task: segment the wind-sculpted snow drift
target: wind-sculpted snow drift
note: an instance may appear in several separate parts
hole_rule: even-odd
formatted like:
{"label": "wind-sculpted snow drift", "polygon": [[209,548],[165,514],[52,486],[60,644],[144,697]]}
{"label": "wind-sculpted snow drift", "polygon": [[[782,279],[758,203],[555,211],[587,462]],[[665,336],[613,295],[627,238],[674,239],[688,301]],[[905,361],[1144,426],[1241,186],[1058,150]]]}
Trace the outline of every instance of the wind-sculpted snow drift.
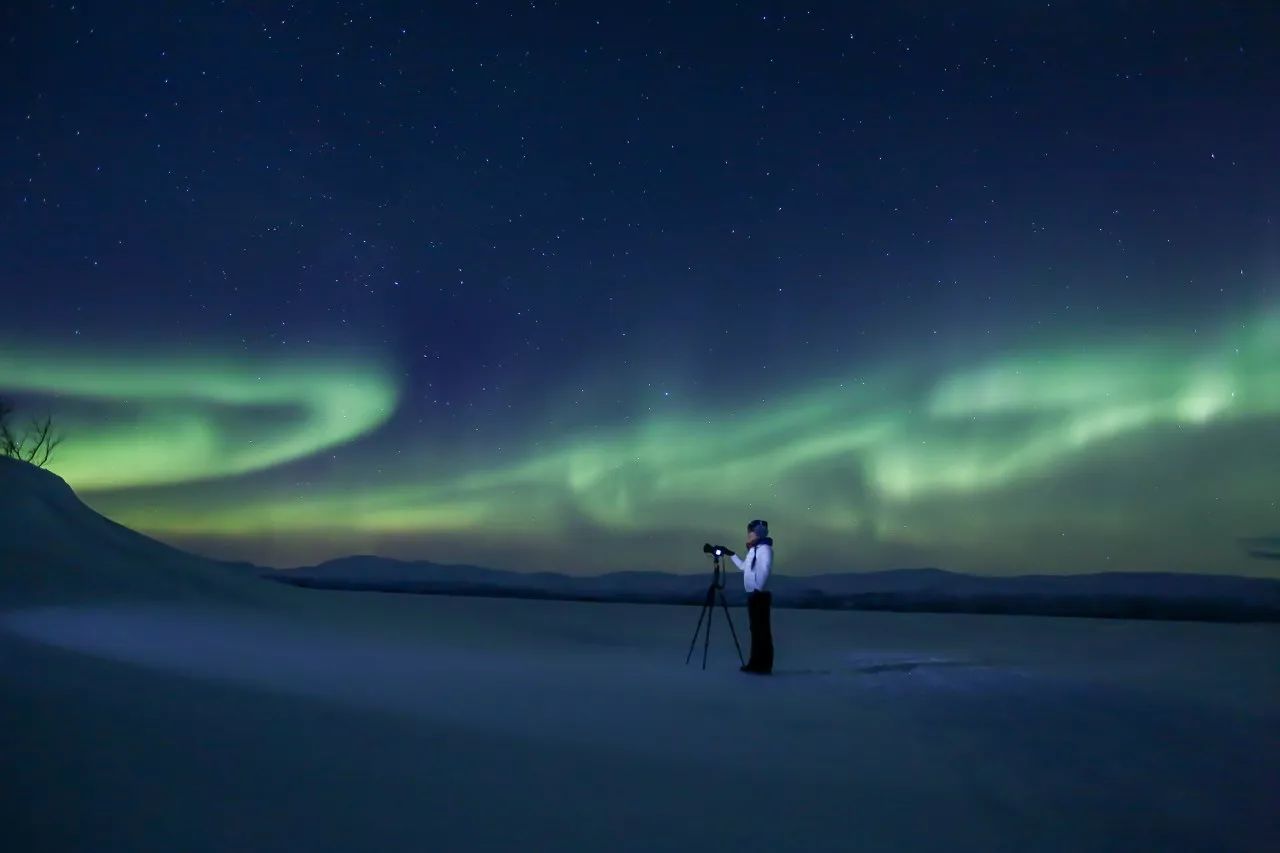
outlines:
{"label": "wind-sculpted snow drift", "polygon": [[184,552],[112,522],[85,505],[65,482],[52,473],[13,459],[0,458],[0,606],[7,601],[71,601],[98,600],[104,597],[195,598],[241,598],[256,594],[256,571],[245,564],[221,563]]}

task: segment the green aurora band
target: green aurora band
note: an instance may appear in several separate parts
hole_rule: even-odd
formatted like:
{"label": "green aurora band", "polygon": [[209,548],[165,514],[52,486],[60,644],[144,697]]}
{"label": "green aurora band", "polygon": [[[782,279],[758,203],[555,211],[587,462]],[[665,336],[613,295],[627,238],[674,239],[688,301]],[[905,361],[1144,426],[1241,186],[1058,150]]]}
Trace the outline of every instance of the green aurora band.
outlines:
{"label": "green aurora band", "polygon": [[[99,509],[146,532],[231,555],[290,562],[363,550],[433,559],[488,559],[517,569],[694,568],[689,542],[740,528],[746,516],[764,516],[787,535],[792,571],[846,570],[923,563],[970,571],[1072,571],[1139,569],[1260,571],[1235,552],[1235,538],[1274,530],[1280,477],[1280,310],[1268,309],[1213,330],[1149,332],[1133,340],[1044,347],[948,368],[903,359],[861,372],[858,381],[822,381],[741,410],[664,412],[640,422],[547,436],[519,436],[501,451],[443,452],[424,434],[394,454],[359,443],[304,490],[283,476],[252,484],[188,482],[229,477],[297,460],[378,430],[391,414],[397,393],[388,371],[343,361],[247,366],[194,358],[183,363],[0,356],[0,388],[137,404],[141,415],[132,423],[67,423],[70,440],[54,466]],[[252,412],[259,405],[295,410],[296,416],[264,434]],[[210,413],[213,406],[246,407],[245,417],[226,426]]]}
{"label": "green aurora band", "polygon": [[[387,372],[375,363],[333,359],[294,363],[212,355],[80,356],[0,347],[0,389],[50,396],[62,432],[75,437],[58,448],[56,470],[75,487],[84,491],[174,483],[245,474],[309,456],[374,430],[391,416],[398,393]],[[69,401],[109,403],[119,410],[111,420],[86,415]]]}

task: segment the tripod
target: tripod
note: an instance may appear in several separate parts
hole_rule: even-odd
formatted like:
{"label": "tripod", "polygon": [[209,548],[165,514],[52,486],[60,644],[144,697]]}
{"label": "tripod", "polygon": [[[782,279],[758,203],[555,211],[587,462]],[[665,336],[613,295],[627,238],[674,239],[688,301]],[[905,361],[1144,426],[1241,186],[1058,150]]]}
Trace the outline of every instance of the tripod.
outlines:
{"label": "tripod", "polygon": [[724,594],[724,571],[721,564],[722,555],[716,552],[713,556],[713,576],[705,597],[686,660],[688,664],[701,631],[704,617],[706,618],[706,631],[704,639],[704,651],[702,669],[706,670],[711,624],[717,596],[724,611],[740,662],[743,662],[741,650]]}

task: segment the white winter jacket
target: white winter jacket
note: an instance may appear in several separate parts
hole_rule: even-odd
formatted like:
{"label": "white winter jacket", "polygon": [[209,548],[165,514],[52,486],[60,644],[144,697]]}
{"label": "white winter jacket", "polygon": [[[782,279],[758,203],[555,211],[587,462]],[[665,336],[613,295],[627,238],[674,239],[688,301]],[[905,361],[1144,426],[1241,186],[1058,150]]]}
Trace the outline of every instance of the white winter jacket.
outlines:
{"label": "white winter jacket", "polygon": [[741,557],[735,554],[731,558],[744,575],[744,585],[747,592],[764,591],[771,567],[772,559],[772,544],[762,541],[751,548],[745,556]]}

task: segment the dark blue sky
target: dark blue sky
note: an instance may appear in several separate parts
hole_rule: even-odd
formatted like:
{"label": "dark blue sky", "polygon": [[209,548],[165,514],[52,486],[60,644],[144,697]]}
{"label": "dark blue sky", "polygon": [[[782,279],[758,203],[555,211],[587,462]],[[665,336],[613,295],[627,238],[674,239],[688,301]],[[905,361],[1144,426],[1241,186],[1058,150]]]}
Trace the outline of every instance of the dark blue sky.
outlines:
{"label": "dark blue sky", "polygon": [[[269,464],[197,465],[191,478],[93,477],[104,503],[143,528],[156,501],[197,506],[294,487],[352,491],[351,468],[387,468],[387,448],[453,460],[427,469],[455,495],[486,471],[504,485],[473,499],[474,520],[446,527],[460,556],[468,537],[527,513],[550,562],[579,557],[568,534],[631,535],[651,527],[632,513],[663,515],[652,529],[673,532],[689,494],[666,475],[688,463],[653,460],[648,474],[609,487],[619,516],[594,516],[589,488],[557,466],[603,434],[632,453],[645,430],[726,416],[725,430],[759,415],[743,402],[768,400],[798,411],[822,389],[879,376],[884,404],[908,418],[957,371],[1090,350],[1151,352],[1119,373],[1194,375],[1197,334],[1233,335],[1274,307],[1280,278],[1277,6],[1259,2],[884,4],[533,4],[180,4],[122,10],[113,4],[22,4],[3,13],[5,87],[0,95],[0,253],[6,300],[0,331],[71,373],[108,355],[127,366],[195,353],[241,366],[318,363],[336,353],[374,363],[396,399],[374,426]],[[885,560],[946,556],[962,545],[895,547],[878,495],[901,511],[921,494],[902,485],[900,453],[861,447],[800,478],[772,511],[844,494],[858,541]],[[19,383],[0,373],[0,390],[64,406],[87,454],[100,423],[144,425],[149,407],[177,405],[170,390],[132,400],[127,375],[100,392],[65,380]],[[272,403],[196,393],[216,444],[241,441],[235,410],[264,418]],[[215,537],[223,549],[255,555],[264,531],[200,530],[155,520],[152,529]],[[406,521],[360,528],[368,538],[295,549],[308,557],[409,535]],[[1125,387],[1176,406],[1187,392],[1168,378]],[[1242,419],[1276,425],[1269,401],[1257,393],[1240,403]],[[539,469],[540,498],[509,497],[521,466]],[[726,461],[713,481],[768,491]],[[859,415],[826,415],[822,435],[859,425]],[[763,499],[741,496],[717,510],[727,521]],[[1253,505],[1262,486],[1234,484],[1221,492]],[[308,409],[292,401],[275,414],[304,428]],[[1255,367],[1234,366],[1232,389],[1260,382]],[[1134,530],[1173,519],[1183,508],[1134,518]],[[1028,470],[1064,477],[1067,454]],[[312,535],[281,520],[278,535],[292,543]],[[972,451],[969,433],[947,435],[961,458]],[[412,536],[397,552],[431,551],[432,541]],[[447,499],[415,496],[429,516]],[[843,523],[829,518],[812,527],[833,536]],[[991,437],[1010,427],[995,421],[974,428]],[[102,454],[122,453],[118,437],[99,445]],[[287,560],[293,544],[260,552]]]}

